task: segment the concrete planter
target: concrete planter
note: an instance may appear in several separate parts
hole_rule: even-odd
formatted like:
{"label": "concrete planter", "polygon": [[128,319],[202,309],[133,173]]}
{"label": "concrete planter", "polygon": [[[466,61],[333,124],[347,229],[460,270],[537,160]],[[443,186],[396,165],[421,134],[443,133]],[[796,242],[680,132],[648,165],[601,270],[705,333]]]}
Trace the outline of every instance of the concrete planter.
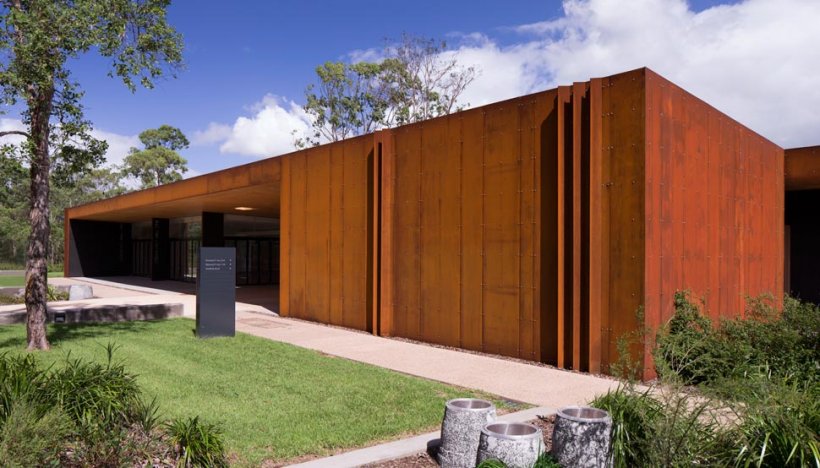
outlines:
{"label": "concrete planter", "polygon": [[479,399],[463,398],[448,401],[445,408],[445,412],[441,430],[441,442],[438,453],[438,461],[443,468],[471,468],[475,466],[480,434],[483,427],[488,423],[495,421],[496,415],[496,409],[491,402]]}
{"label": "concrete planter", "polygon": [[543,438],[542,431],[536,426],[525,423],[515,423],[499,422],[486,425],[481,432],[476,463],[491,459],[497,459],[510,468],[531,468],[543,451]]}
{"label": "concrete planter", "polygon": [[612,420],[607,412],[603,410],[589,407],[564,407],[557,412],[552,439],[552,454],[563,467],[607,467],[612,465],[610,456]]}

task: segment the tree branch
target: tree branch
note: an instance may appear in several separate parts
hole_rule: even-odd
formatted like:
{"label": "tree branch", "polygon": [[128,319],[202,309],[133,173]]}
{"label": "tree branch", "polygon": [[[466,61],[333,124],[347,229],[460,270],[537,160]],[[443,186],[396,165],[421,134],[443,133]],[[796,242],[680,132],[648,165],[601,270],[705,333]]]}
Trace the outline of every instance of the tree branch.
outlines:
{"label": "tree branch", "polygon": [[23,136],[27,138],[31,138],[30,134],[26,132],[17,130],[12,130],[10,131],[0,131],[0,138],[10,135],[18,135]]}

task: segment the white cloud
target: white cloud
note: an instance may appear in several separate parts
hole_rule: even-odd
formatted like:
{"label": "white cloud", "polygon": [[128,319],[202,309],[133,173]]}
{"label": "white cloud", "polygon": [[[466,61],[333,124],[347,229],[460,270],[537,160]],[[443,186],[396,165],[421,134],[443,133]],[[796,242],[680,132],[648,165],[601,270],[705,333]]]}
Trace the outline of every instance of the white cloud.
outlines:
{"label": "white cloud", "polygon": [[140,144],[139,138],[135,135],[122,135],[95,128],[90,134],[95,138],[107,141],[109,146],[106,155],[106,166],[121,165],[124,159],[132,147],[138,147]]}
{"label": "white cloud", "polygon": [[199,131],[195,131],[191,140],[192,145],[196,146],[209,145],[224,141],[230,137],[232,130],[231,126],[214,122],[211,122],[205,130]]}
{"label": "white cloud", "polygon": [[820,32],[820,2],[812,0],[750,0],[732,5],[721,5],[696,13],[682,0],[638,0],[627,2],[614,2],[610,0],[566,0],[564,4],[564,16],[556,20],[520,26],[516,30],[522,34],[522,42],[503,48],[489,38],[477,44],[461,46],[458,51],[464,64],[475,63],[483,73],[465,94],[465,100],[473,106],[529,92],[647,66],[785,148],[820,143],[820,87],[816,82],[820,72]]}
{"label": "white cloud", "polygon": [[[517,34],[518,41],[503,45],[485,33],[453,34],[461,43],[445,53],[448,57],[455,54],[462,65],[476,67],[480,74],[462,96],[461,103],[473,107],[537,91],[647,66],[766,137],[786,148],[820,143],[820,85],[816,82],[820,72],[820,0],[747,0],[737,4],[720,5],[698,12],[691,10],[685,0],[634,0],[627,2],[608,0],[564,0],[563,15],[557,19],[503,29]],[[296,102],[268,95],[248,109],[250,116],[238,117],[232,126],[212,122],[205,131],[195,133],[194,141],[209,144],[221,142],[220,152],[257,156],[268,156],[292,150],[292,130],[302,133],[310,126],[310,120]],[[378,59],[383,48],[350,51],[347,57],[353,61]]]}
{"label": "white cloud", "polygon": [[[22,122],[18,119],[0,118],[0,131],[26,131],[28,130]],[[24,137],[20,135],[13,135],[7,135],[0,139],[0,144],[5,145],[7,144],[16,145],[23,142]]]}
{"label": "white cloud", "polygon": [[[254,114],[248,117],[239,116],[230,128],[230,134],[223,134],[224,141],[220,146],[220,152],[259,157],[264,157],[282,154],[294,150],[294,131],[299,135],[303,135],[310,126],[309,118],[300,105],[292,101],[282,99],[276,96],[268,94],[259,102],[249,108]],[[209,128],[219,128],[213,134],[225,129],[218,124],[210,124]]]}

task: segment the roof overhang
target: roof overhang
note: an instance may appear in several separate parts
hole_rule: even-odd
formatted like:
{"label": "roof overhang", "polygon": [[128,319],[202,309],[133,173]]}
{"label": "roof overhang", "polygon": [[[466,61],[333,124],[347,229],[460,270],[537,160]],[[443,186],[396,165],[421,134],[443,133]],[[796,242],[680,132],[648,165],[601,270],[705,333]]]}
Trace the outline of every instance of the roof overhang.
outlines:
{"label": "roof overhang", "polygon": [[785,150],[785,187],[787,191],[820,189],[820,146],[813,146],[811,147],[795,148]]}
{"label": "roof overhang", "polygon": [[[232,213],[268,217],[278,217],[280,201],[281,161],[278,156],[177,182],[131,193],[67,209],[66,218],[118,222],[136,222],[149,220],[153,218],[175,218],[199,215],[204,212]],[[249,207],[253,210],[239,211],[236,207]]]}

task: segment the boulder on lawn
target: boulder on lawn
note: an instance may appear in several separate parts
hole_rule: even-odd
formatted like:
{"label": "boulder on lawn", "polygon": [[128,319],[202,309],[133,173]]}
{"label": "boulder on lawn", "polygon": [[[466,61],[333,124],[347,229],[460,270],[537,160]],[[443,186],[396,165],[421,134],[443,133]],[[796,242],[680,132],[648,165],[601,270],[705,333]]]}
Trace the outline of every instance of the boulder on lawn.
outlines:
{"label": "boulder on lawn", "polygon": [[69,300],[80,300],[89,299],[93,297],[93,291],[91,285],[71,285],[68,290],[69,294]]}

